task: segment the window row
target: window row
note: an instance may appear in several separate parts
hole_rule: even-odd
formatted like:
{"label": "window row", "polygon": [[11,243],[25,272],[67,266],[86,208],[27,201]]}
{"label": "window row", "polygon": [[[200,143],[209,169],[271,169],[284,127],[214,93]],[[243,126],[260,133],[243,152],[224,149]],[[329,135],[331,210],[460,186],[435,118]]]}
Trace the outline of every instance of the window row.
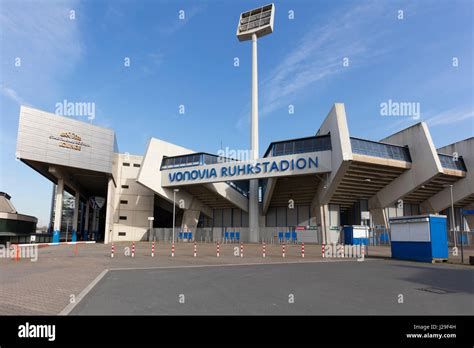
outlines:
{"label": "window row", "polygon": [[353,153],[371,156],[392,159],[404,161],[411,162],[411,158],[407,147],[374,142],[366,140],[354,138],[350,138]]}
{"label": "window row", "polygon": [[331,150],[331,140],[330,136],[322,136],[316,137],[280,142],[273,144],[272,149],[272,156],[278,156],[295,154],[302,153],[315,152],[320,151]]}
{"label": "window row", "polygon": [[457,170],[466,171],[466,168],[463,160],[462,157],[456,157],[442,154],[438,154],[442,167],[448,169],[453,169]]}

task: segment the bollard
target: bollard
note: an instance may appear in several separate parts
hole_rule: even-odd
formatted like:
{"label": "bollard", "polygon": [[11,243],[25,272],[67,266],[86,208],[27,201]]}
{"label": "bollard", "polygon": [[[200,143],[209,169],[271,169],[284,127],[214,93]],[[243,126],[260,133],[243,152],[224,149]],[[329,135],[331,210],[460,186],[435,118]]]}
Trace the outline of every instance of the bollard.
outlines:
{"label": "bollard", "polygon": [[220,246],[218,241],[217,243],[217,257],[221,256],[220,255]]}
{"label": "bollard", "polygon": [[198,256],[197,255],[197,249],[196,242],[194,242],[194,257]]}
{"label": "bollard", "polygon": [[305,254],[304,246],[304,242],[302,242],[301,251],[301,255],[303,259],[305,257],[304,253]]}
{"label": "bollard", "polygon": [[265,242],[263,242],[263,246],[262,253],[263,258],[267,257],[266,256],[266,246]]}
{"label": "bollard", "polygon": [[243,243],[241,243],[240,246],[240,256],[242,259],[243,255]]}
{"label": "bollard", "polygon": [[283,243],[282,248],[282,257],[285,258],[285,243]]}
{"label": "bollard", "polygon": [[365,258],[365,245],[364,244],[360,244],[361,246],[362,259],[363,258]]}
{"label": "bollard", "polygon": [[323,242],[322,247],[322,257],[325,258],[325,246]]}
{"label": "bollard", "polygon": [[174,257],[175,248],[174,241],[172,244],[172,252],[171,256]]}
{"label": "bollard", "polygon": [[19,253],[20,247],[19,245],[16,245],[16,261],[19,261],[20,257],[20,251]]}
{"label": "bollard", "polygon": [[151,256],[154,257],[155,246],[155,242],[153,240],[152,245],[152,249]]}
{"label": "bollard", "polygon": [[111,258],[115,257],[114,256],[115,246],[114,248],[114,243],[112,243],[111,248]]}
{"label": "bollard", "polygon": [[135,255],[135,245],[133,241],[132,244],[132,252],[131,256],[134,257]]}

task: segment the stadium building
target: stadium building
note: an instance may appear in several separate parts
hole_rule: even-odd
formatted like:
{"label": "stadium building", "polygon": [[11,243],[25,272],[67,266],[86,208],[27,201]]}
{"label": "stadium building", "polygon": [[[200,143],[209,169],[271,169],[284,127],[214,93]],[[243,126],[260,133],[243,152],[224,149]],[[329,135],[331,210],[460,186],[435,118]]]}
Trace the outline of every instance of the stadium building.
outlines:
{"label": "stadium building", "polygon": [[[474,137],[437,149],[426,124],[421,122],[378,141],[364,139],[349,132],[344,104],[338,103],[333,105],[319,128],[301,138],[275,141],[270,144],[262,157],[254,161],[247,161],[199,152],[199,144],[190,149],[152,137],[142,155],[119,153],[115,131],[29,107],[21,106],[17,143],[17,158],[54,184],[51,225],[52,241],[64,240],[64,194],[73,197],[73,208],[68,240],[127,241],[147,240],[153,235],[159,240],[170,240],[174,220],[177,238],[216,241],[231,236],[244,242],[276,239],[279,232],[296,232],[297,241],[333,243],[339,238],[341,226],[367,224],[375,230],[389,228],[389,217],[428,213],[448,215],[449,230],[453,228],[451,208],[454,204],[454,228],[467,230],[474,227],[473,216],[462,216],[462,209],[474,209]],[[249,221],[249,183],[250,179],[259,179],[258,221]]]}

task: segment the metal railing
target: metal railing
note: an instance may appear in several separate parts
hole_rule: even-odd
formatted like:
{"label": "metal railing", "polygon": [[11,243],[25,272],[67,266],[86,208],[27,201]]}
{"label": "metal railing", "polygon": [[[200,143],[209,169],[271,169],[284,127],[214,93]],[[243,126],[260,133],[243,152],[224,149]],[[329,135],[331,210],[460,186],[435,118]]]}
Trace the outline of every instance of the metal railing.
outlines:
{"label": "metal railing", "polygon": [[466,171],[466,167],[463,159],[462,156],[456,157],[448,155],[442,154],[438,154],[439,159],[443,168],[450,169],[465,171]]}
{"label": "metal railing", "polygon": [[408,147],[378,142],[357,138],[351,137],[350,139],[353,153],[370,156],[391,159],[404,161],[408,162],[412,162]]}
{"label": "metal railing", "polygon": [[161,170],[165,169],[169,169],[180,168],[220,163],[233,162],[238,161],[235,159],[229,158],[202,152],[198,153],[176,156],[164,157],[161,164]]}
{"label": "metal railing", "polygon": [[271,143],[264,156],[265,157],[272,157],[295,154],[313,152],[331,150],[331,140],[330,135],[323,135],[321,136],[316,136],[294,139],[275,142]]}

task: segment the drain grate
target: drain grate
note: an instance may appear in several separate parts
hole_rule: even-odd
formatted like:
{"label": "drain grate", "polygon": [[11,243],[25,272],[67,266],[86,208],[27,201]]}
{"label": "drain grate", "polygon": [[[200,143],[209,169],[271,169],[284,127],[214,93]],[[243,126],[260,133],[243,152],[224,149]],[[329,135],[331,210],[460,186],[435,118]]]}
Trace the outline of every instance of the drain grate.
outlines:
{"label": "drain grate", "polygon": [[427,292],[438,294],[444,294],[455,293],[455,291],[447,289],[440,288],[434,287],[430,287],[426,288],[421,288],[416,290]]}

